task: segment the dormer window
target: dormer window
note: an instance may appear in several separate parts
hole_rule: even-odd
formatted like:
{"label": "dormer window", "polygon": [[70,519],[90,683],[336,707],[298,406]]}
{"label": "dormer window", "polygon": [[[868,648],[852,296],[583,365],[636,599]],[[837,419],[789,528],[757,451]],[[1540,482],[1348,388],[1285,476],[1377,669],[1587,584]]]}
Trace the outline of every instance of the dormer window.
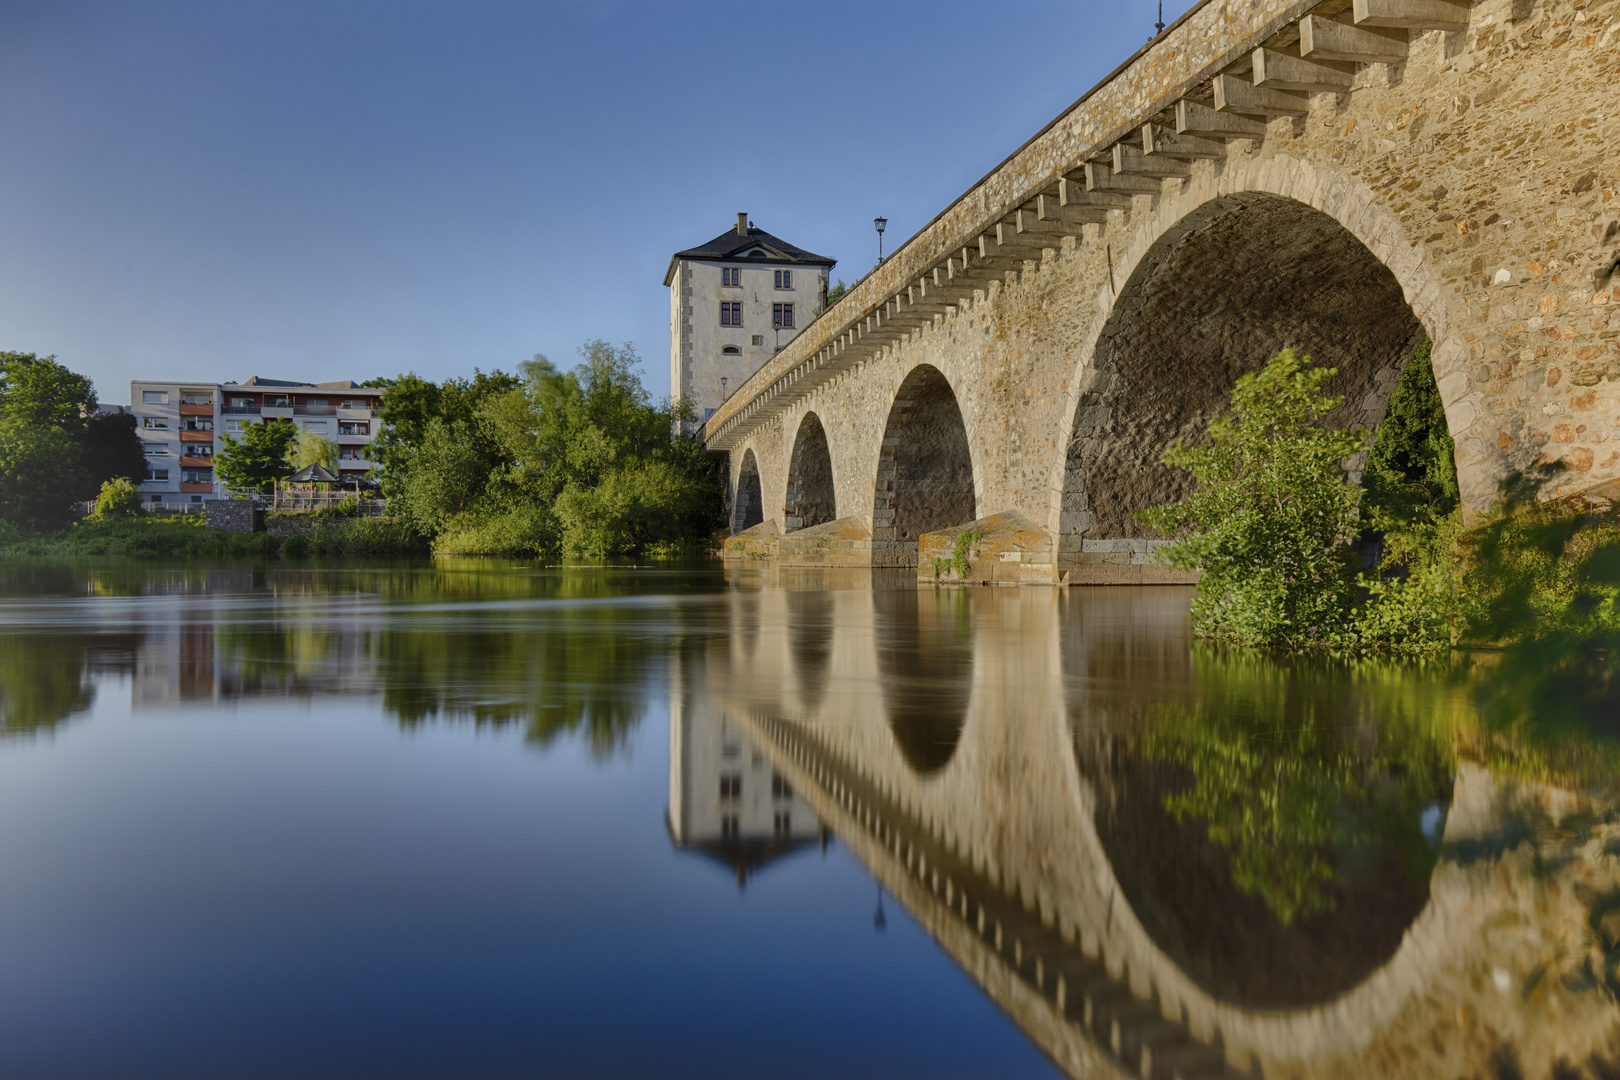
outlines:
{"label": "dormer window", "polygon": [[722,268],[722,285],[725,287],[740,287],[740,268],[728,267]]}
{"label": "dormer window", "polygon": [[777,270],[775,273],[775,289],[792,289],[791,270]]}

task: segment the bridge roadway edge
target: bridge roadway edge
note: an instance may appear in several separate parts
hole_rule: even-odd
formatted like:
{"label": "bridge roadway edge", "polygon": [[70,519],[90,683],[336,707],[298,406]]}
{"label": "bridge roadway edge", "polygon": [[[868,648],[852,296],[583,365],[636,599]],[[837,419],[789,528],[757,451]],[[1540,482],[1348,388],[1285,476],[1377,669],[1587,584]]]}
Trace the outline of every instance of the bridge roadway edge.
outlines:
{"label": "bridge roadway edge", "polygon": [[[1502,472],[1539,454],[1570,464],[1571,490],[1620,474],[1620,454],[1607,449],[1620,374],[1616,297],[1581,284],[1604,215],[1615,213],[1613,166],[1589,157],[1590,143],[1616,127],[1605,113],[1588,114],[1589,88],[1606,70],[1620,77],[1620,60],[1592,53],[1616,42],[1613,7],[1588,20],[1584,3],[1546,3],[1514,24],[1509,0],[1488,0],[1474,7],[1467,32],[1413,34],[1411,59],[1400,65],[1363,65],[1353,94],[1316,94],[1307,118],[1274,118],[1260,143],[1232,142],[1225,161],[1195,162],[1188,177],[1135,200],[1132,210],[1060,238],[1017,268],[975,281],[975,290],[916,328],[867,348],[855,328],[881,308],[881,294],[948,255],[956,241],[997,215],[986,208],[997,191],[1014,190],[1008,168],[1027,180],[998,210],[1056,176],[1055,160],[1074,153],[1075,111],[1105,95],[1101,85],[927,227],[752,379],[706,429],[711,448],[731,451],[733,473],[743,449],[755,450],[769,517],[779,517],[793,435],[805,413],[815,411],[827,431],[840,514],[871,527],[878,449],[893,393],[907,372],[926,362],[940,367],[956,391],[972,446],[977,517],[1010,510],[1044,523],[1058,536],[1077,532],[1064,505],[1064,448],[1083,401],[1093,353],[1120,286],[1200,204],[1238,192],[1266,192],[1314,207],[1340,224],[1386,266],[1436,346],[1435,359],[1471,507],[1487,503]],[[1477,183],[1478,155],[1499,137],[1535,145],[1550,130],[1563,143],[1506,161]],[[1217,69],[1249,46],[1247,40],[1215,52],[1197,71]],[[1196,24],[1226,9],[1212,2],[1190,13],[1184,31]],[[1175,99],[1195,78],[1166,83],[1153,103]],[[1298,17],[1298,4],[1278,7],[1266,27]],[[969,330],[989,340],[975,355],[962,355]],[[1139,56],[1138,67],[1164,48],[1187,49],[1170,39]],[[1505,190],[1509,174],[1523,178],[1519,191]],[[1137,553],[1102,561],[1146,561]]]}

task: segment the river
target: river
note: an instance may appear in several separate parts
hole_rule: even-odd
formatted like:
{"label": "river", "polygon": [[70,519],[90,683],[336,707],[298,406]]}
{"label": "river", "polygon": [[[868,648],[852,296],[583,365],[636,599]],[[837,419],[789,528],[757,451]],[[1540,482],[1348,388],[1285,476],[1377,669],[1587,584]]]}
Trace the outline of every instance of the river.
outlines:
{"label": "river", "polygon": [[1620,1076],[1620,835],[1601,745],[1568,733],[1494,732],[1475,715],[1475,686],[1448,668],[1227,654],[1193,642],[1184,588],[920,588],[905,574],[742,568],[556,568],[474,560],[429,564],[176,566],[110,562],[0,564],[0,1077],[1051,1077],[1055,1076],[1510,1077]]}

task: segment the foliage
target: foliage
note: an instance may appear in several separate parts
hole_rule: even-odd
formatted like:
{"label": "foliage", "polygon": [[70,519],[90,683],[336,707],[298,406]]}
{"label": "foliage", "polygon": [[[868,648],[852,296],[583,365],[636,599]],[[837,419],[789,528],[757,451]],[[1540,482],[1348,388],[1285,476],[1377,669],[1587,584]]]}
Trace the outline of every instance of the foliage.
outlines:
{"label": "foliage", "polygon": [[959,579],[966,580],[971,572],[970,558],[972,545],[983,537],[979,532],[967,531],[958,535],[955,541],[952,557],[948,559],[936,557],[933,561],[935,578],[942,578],[947,570],[954,569]]}
{"label": "foliage", "polygon": [[1283,925],[1333,907],[1334,885],[1393,853],[1415,880],[1426,880],[1435,854],[1420,830],[1423,810],[1448,798],[1453,762],[1444,680],[1414,680],[1408,672],[1388,679],[1389,665],[1334,665],[1278,659],[1257,653],[1226,653],[1199,646],[1193,655],[1200,689],[1194,704],[1161,707],[1141,750],[1150,757],[1179,764],[1189,772],[1191,784],[1165,798],[1165,809],[1178,820],[1204,822],[1211,840],[1228,851],[1233,884],[1241,891],[1261,898]]}
{"label": "foliage", "polygon": [[384,455],[387,486],[401,513],[434,536],[439,553],[604,557],[690,549],[700,545],[720,520],[719,482],[713,465],[695,442],[670,437],[675,420],[688,414],[650,403],[634,369],[639,362],[632,347],[592,341],[581,348],[582,364],[565,373],[539,354],[520,366],[521,380],[496,372],[450,391],[405,375],[385,395],[385,416],[403,418]]}
{"label": "foliage", "polygon": [[138,517],[143,514],[140,492],[127,478],[118,477],[104,481],[94,505],[93,516],[98,519]]}
{"label": "foliage", "polygon": [[1498,726],[1510,728],[1531,724],[1554,736],[1597,733],[1610,738],[1620,736],[1620,595],[1620,509],[1590,510],[1580,501],[1539,502],[1535,494],[1557,470],[1546,466],[1532,474],[1512,477],[1497,511],[1468,538],[1469,587],[1480,599],[1469,629],[1472,640],[1502,648],[1502,654],[1483,681],[1485,714]]}
{"label": "foliage", "polygon": [[315,432],[305,430],[298,432],[295,444],[291,447],[289,463],[293,472],[311,465],[319,465],[335,476],[338,472],[338,447],[335,441]]}
{"label": "foliage", "polygon": [[215,471],[219,479],[238,491],[256,490],[262,493],[272,492],[275,483],[295,470],[288,464],[292,448],[299,435],[298,428],[288,419],[274,419],[245,427],[239,439],[224,434],[216,448]]}
{"label": "foliage", "polygon": [[824,310],[828,309],[849,291],[849,287],[842,279],[838,279],[836,284],[830,285],[826,294],[826,302]]}
{"label": "foliage", "polygon": [[1285,348],[1259,372],[1241,377],[1233,390],[1230,409],[1210,422],[1207,443],[1192,446],[1179,439],[1164,451],[1164,462],[1192,471],[1199,488],[1181,503],[1143,511],[1138,519],[1164,534],[1185,534],[1158,554],[1168,565],[1205,571],[1193,612],[1201,633],[1242,644],[1296,647],[1340,638],[1352,600],[1347,564],[1350,538],[1358,531],[1360,489],[1345,482],[1344,461],[1366,445],[1369,433],[1320,427],[1319,420],[1342,400],[1322,391],[1337,370],[1311,366],[1309,357]]}
{"label": "foliage", "polygon": [[324,524],[308,532],[290,536],[282,543],[282,554],[287,558],[310,557],[394,557],[423,556],[429,553],[427,537],[408,521],[383,518],[352,518]]}
{"label": "foliage", "polygon": [[141,517],[89,518],[58,532],[14,537],[0,543],[0,557],[39,556],[109,556],[208,558],[217,557],[273,557],[279,548],[275,538],[265,533],[236,533],[206,528],[199,516],[162,517],[150,515]]}
{"label": "foliage", "polygon": [[0,518],[27,530],[60,528],[72,518],[72,504],[92,498],[103,481],[120,476],[136,481],[144,475],[145,463],[131,416],[98,416],[94,388],[87,378],[69,370],[52,358],[17,352],[0,352]]}
{"label": "foliage", "polygon": [[463,425],[460,431],[485,473],[504,464],[501,452],[479,414],[488,401],[519,387],[518,377],[499,371],[486,374],[475,368],[472,379],[454,378],[437,385],[412,373],[391,380],[377,408],[383,426],[367,451],[379,475],[385,495],[392,497],[400,492],[434,420],[446,426]]}
{"label": "foliage", "polygon": [[1409,532],[1418,526],[1436,526],[1461,504],[1454,449],[1431,361],[1432,342],[1425,340],[1416,350],[1397,383],[1364,471],[1363,484],[1366,490],[1364,510],[1368,526],[1382,533]]}

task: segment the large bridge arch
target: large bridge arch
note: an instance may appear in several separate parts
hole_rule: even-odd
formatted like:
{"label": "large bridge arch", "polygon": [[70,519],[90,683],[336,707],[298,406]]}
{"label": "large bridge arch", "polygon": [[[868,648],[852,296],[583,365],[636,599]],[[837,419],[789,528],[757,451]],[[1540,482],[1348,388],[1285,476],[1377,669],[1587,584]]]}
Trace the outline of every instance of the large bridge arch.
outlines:
{"label": "large bridge arch", "polygon": [[906,373],[890,404],[877,463],[872,509],[873,565],[916,566],[918,537],[926,532],[975,520],[976,494],[970,437],[956,390],[937,366],[919,362]]}
{"label": "large bridge arch", "polygon": [[751,447],[743,452],[738,467],[732,501],[731,523],[733,532],[740,532],[764,521],[763,485],[757,457]]}
{"label": "large bridge arch", "polygon": [[[1341,371],[1330,389],[1346,398],[1328,422],[1369,427],[1379,424],[1399,373],[1425,335],[1433,340],[1436,371],[1444,371],[1458,352],[1427,260],[1393,215],[1373,205],[1373,192],[1342,173],[1282,157],[1241,165],[1161,200],[1128,247],[1114,256],[1115,288],[1105,288],[1098,297],[1097,329],[1077,356],[1065,409],[1070,424],[1058,433],[1051,527],[1057,536],[1060,560],[1072,564],[1123,541],[1151,535],[1133,522],[1136,511],[1186,495],[1192,483],[1186,474],[1158,463],[1163,448],[1176,436],[1198,437],[1206,420],[1220,410],[1237,375],[1256,370],[1279,349],[1290,345]],[[1493,482],[1481,467],[1469,474],[1470,451],[1464,433],[1475,412],[1456,379],[1440,384],[1450,424],[1459,441],[1459,471],[1474,488]]]}
{"label": "large bridge arch", "polygon": [[[1171,439],[1201,434],[1205,422],[1222,408],[1236,376],[1259,369],[1280,347],[1293,346],[1341,372],[1330,389],[1347,399],[1330,417],[1330,423],[1374,427],[1381,421],[1398,377],[1423,337],[1431,338],[1437,374],[1459,363],[1463,347],[1449,325],[1429,259],[1366,185],[1336,170],[1283,156],[1229,166],[1164,197],[1113,259],[1112,280],[1097,294],[1094,332],[1076,355],[1056,447],[1050,527],[1057,538],[1060,562],[1071,565],[1123,541],[1149,536],[1132,520],[1136,511],[1184,496],[1192,484],[1186,474],[1158,463]],[[1440,390],[1458,450],[1458,474],[1476,502],[1495,480],[1468,429],[1479,410],[1460,379],[1442,379]]]}
{"label": "large bridge arch", "polygon": [[837,501],[832,459],[827,434],[819,416],[813,411],[806,411],[798,424],[789,459],[782,521],[784,533],[832,522],[837,518]]}

